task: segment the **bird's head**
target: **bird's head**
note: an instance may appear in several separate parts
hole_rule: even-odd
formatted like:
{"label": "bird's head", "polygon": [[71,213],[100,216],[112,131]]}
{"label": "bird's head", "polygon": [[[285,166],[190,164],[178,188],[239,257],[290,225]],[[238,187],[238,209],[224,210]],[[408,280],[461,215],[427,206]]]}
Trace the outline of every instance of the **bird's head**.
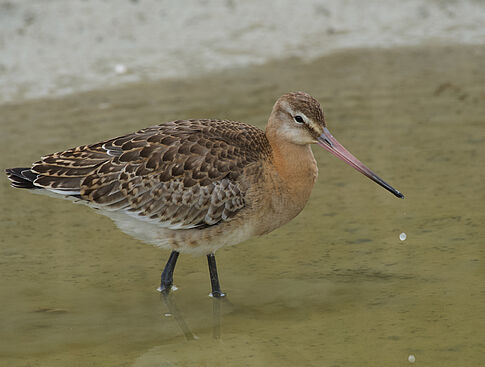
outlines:
{"label": "bird's head", "polygon": [[274,106],[269,120],[268,129],[274,130],[284,140],[291,143],[299,145],[305,145],[317,142],[318,137],[323,133],[323,130],[326,126],[322,109],[318,101],[307,93],[300,92],[286,94],[280,97],[277,101]]}
{"label": "bird's head", "polygon": [[323,112],[319,102],[314,98],[308,94],[303,92],[296,92],[283,95],[276,101],[269,119],[267,130],[267,135],[276,135],[279,139],[291,144],[302,145],[307,145],[315,143],[322,147],[392,193],[399,198],[404,198],[403,194],[388,184],[374,173],[354,156],[335,139],[327,128]]}

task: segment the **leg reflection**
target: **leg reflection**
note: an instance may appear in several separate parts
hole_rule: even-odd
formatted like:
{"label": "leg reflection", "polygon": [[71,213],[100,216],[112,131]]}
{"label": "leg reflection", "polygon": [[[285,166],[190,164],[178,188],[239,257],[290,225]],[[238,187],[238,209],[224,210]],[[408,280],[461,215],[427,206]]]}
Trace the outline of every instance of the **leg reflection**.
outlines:
{"label": "leg reflection", "polygon": [[[169,313],[173,316],[176,321],[178,326],[183,333],[187,341],[193,340],[197,340],[198,338],[190,329],[177,306],[175,301],[175,297],[173,293],[162,292],[160,296],[164,303],[168,309]],[[212,305],[212,335],[214,339],[220,339],[221,337],[222,312],[221,311],[223,302],[227,302],[227,297],[211,297]]]}
{"label": "leg reflection", "polygon": [[224,298],[220,297],[212,297],[213,307],[213,338],[216,339],[220,339],[221,337],[221,303],[223,302]]}
{"label": "leg reflection", "polygon": [[185,338],[189,341],[198,339],[197,336],[192,333],[184,319],[177,306],[175,302],[175,298],[173,294],[166,292],[161,292],[161,296],[170,313],[175,319],[179,327],[184,334]]}

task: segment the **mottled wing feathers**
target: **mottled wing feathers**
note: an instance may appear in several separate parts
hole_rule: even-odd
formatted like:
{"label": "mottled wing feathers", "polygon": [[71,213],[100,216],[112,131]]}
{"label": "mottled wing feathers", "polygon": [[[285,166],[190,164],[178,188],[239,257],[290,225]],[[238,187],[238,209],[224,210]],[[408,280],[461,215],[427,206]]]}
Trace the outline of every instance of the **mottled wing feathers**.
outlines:
{"label": "mottled wing feathers", "polygon": [[71,195],[80,195],[81,182],[88,176],[94,172],[104,163],[110,158],[102,148],[96,144],[94,145],[84,145],[61,152],[55,153],[42,157],[40,161],[36,162],[32,165],[31,171],[38,176],[33,182],[35,185],[60,194]]}
{"label": "mottled wing feathers", "polygon": [[170,122],[140,130],[135,133],[91,145],[82,146],[46,156],[32,166],[30,176],[35,175],[33,185],[68,195],[76,195],[106,210],[122,210],[141,219],[154,221],[165,227],[178,229],[212,225],[229,219],[245,205],[245,195],[248,185],[244,174],[247,169],[261,169],[262,159],[270,153],[270,147],[263,131],[243,123],[215,120],[185,120]]}

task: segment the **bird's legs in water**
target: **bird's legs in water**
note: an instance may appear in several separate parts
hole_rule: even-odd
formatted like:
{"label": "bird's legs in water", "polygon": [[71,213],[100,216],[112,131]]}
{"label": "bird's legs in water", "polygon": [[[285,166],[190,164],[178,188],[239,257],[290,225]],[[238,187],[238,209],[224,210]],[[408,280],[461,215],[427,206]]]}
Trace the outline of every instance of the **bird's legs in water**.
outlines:
{"label": "bird's legs in water", "polygon": [[209,270],[212,289],[212,291],[210,295],[213,297],[224,297],[225,295],[221,290],[219,281],[218,276],[215,258],[215,254],[211,253],[207,255]]}
{"label": "bird's legs in water", "polygon": [[[174,270],[179,254],[180,253],[176,251],[172,251],[165,267],[161,275],[161,282],[160,286],[158,290],[163,293],[168,293],[172,289],[173,279],[173,274]],[[215,259],[215,255],[211,253],[207,255],[210,276],[212,291],[210,295],[214,297],[224,297],[225,295],[222,291],[220,287]]]}
{"label": "bird's legs in water", "polygon": [[159,289],[158,290],[163,293],[168,293],[172,289],[173,279],[173,274],[174,270],[179,254],[180,253],[176,251],[172,251],[165,267],[161,275],[161,284]]}

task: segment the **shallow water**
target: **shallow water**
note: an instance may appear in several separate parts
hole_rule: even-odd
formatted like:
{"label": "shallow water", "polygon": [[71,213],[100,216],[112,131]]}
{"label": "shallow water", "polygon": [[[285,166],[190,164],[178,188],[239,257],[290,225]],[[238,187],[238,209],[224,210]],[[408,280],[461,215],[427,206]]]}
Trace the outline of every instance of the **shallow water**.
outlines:
{"label": "shallow water", "polygon": [[[275,98],[289,90],[305,90],[321,100],[330,130],[349,150],[407,196],[401,201],[316,146],[314,150],[321,171],[309,205],[295,220],[271,234],[216,253],[222,285],[229,296],[218,304],[207,296],[210,286],[205,257],[181,256],[175,274],[176,291],[173,298],[186,325],[198,339],[187,341],[176,319],[155,290],[168,253],[136,241],[121,233],[110,220],[86,207],[10,188],[5,177],[1,182],[0,243],[0,364],[11,366],[268,366],[386,366],[408,365],[408,355],[414,355],[418,366],[475,366],[485,362],[484,220],[485,94],[484,47],[451,46],[386,50],[364,50],[337,54],[304,64],[294,59],[250,69],[234,70],[194,80],[136,84],[127,88],[93,92],[55,100],[42,100],[0,107],[0,168],[29,164],[43,154],[126,133],[168,119],[198,117],[215,117],[242,120],[263,127]],[[408,237],[403,242],[398,236],[404,231]]]}

